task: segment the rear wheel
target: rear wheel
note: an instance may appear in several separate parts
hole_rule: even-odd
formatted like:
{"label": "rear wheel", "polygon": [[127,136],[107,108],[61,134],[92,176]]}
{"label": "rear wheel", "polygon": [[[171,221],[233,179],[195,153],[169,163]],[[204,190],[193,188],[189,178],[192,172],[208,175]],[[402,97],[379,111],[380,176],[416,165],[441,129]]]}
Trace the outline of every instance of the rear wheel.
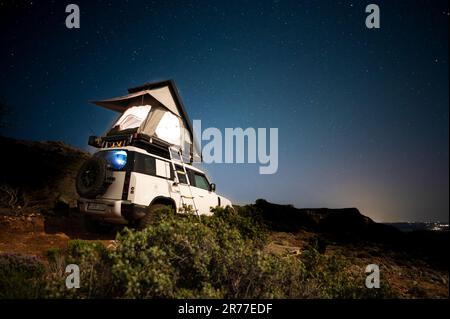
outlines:
{"label": "rear wheel", "polygon": [[157,217],[158,213],[160,213],[162,209],[167,209],[169,206],[161,204],[154,204],[147,209],[145,216],[141,219],[139,221],[137,228],[138,230],[142,230],[154,223]]}
{"label": "rear wheel", "polygon": [[102,157],[94,156],[88,160],[81,166],[79,171],[76,177],[76,189],[78,193],[81,197],[88,198],[96,198],[96,196],[102,195],[106,190],[113,180],[112,171],[109,166],[106,160]]}

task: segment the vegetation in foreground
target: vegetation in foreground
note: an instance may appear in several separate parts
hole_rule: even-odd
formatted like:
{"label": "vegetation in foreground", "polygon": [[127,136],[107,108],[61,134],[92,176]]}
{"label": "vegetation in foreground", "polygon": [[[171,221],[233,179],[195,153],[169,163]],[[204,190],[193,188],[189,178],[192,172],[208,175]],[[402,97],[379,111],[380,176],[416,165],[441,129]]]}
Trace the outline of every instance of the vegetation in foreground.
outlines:
{"label": "vegetation in foreground", "polygon": [[[253,205],[236,209],[216,209],[213,216],[200,218],[193,215],[177,216],[168,209],[162,211],[152,225],[143,231],[125,229],[117,235],[115,247],[108,249],[100,243],[92,243],[76,240],[70,242],[65,250],[51,249],[45,262],[35,259],[12,254],[0,255],[0,298],[390,298],[396,296],[392,288],[383,284],[380,289],[367,289],[364,284],[365,278],[363,269],[356,270],[337,252],[331,255],[320,254],[317,242],[313,241],[298,254],[272,254],[266,248],[268,231],[258,217],[259,213]],[[72,263],[79,265],[81,276],[80,289],[67,289],[65,285],[65,266]]]}

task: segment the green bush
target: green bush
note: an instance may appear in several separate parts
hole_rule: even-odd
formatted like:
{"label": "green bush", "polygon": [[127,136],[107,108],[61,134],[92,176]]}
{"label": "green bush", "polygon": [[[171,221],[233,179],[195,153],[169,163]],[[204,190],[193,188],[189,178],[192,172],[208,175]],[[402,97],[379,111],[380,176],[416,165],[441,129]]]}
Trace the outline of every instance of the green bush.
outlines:
{"label": "green bush", "polygon": [[18,254],[2,254],[0,257],[0,299],[32,298],[38,298],[42,292],[43,275],[45,271],[44,266],[37,258]]}
{"label": "green bush", "polygon": [[210,218],[206,219],[209,225],[214,224],[214,221],[218,220],[225,223],[239,231],[244,239],[250,239],[263,244],[267,241],[268,231],[262,219],[260,211],[254,206],[248,205],[234,209],[230,207],[223,208],[221,207],[217,207],[211,210],[215,214]]}
{"label": "green bush", "polygon": [[214,216],[201,218],[191,215],[182,218],[172,215],[166,215],[143,231],[125,230],[118,238],[118,249],[112,253],[114,282],[118,285],[119,295],[131,298],[355,298],[362,297],[366,298],[386,296],[387,290],[369,290],[364,287],[364,276],[356,277],[347,270],[350,266],[341,255],[324,256],[312,245],[307,247],[300,256],[281,256],[267,253],[260,244],[265,232],[261,226],[252,225],[247,217],[226,209],[219,209]]}
{"label": "green bush", "polygon": [[284,297],[288,293],[284,285],[291,283],[296,270],[300,267],[299,261],[294,259],[288,260],[268,254],[257,248],[253,241],[244,237],[225,217],[209,217],[200,219],[194,216],[187,216],[183,218],[168,215],[166,218],[140,232],[127,229],[118,236],[118,248],[111,253],[113,262],[113,276],[123,296],[129,298],[261,298]]}
{"label": "green bush", "polygon": [[[45,288],[43,297],[48,298],[106,298],[113,295],[112,289],[114,286],[112,282],[111,269],[112,265],[107,250],[101,243],[95,242],[87,242],[80,240],[73,240],[68,242],[66,250],[64,252],[57,250],[49,250],[47,253],[50,271],[47,275]],[[79,266],[80,272],[80,288],[70,289],[66,287],[65,281],[68,275],[65,271],[65,267],[69,264],[75,264]]]}
{"label": "green bush", "polygon": [[359,267],[356,273],[350,270],[351,266],[350,262],[342,255],[338,253],[328,256],[321,254],[316,247],[318,244],[316,240],[312,240],[312,244],[307,246],[302,252],[301,256],[301,260],[304,266],[303,273],[303,279],[308,287],[309,298],[335,298],[344,299],[365,298],[363,299],[393,298],[397,296],[386,282],[381,281],[381,287],[377,289],[367,289],[365,286],[365,271]]}

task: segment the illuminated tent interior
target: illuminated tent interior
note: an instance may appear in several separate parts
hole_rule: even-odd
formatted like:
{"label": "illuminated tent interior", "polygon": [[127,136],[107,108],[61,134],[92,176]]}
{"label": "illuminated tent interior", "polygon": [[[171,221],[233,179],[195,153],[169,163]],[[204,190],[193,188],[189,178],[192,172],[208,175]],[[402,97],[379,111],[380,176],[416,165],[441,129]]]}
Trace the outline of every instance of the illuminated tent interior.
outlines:
{"label": "illuminated tent interior", "polygon": [[182,103],[175,85],[172,80],[153,83],[148,83],[138,87],[128,89],[129,95],[91,102],[95,104],[120,113],[121,114],[106,134],[108,136],[141,133],[152,138],[156,138],[163,141],[174,148],[180,150],[184,157],[189,154],[191,159],[199,159],[198,150],[193,146],[193,132],[190,120]]}

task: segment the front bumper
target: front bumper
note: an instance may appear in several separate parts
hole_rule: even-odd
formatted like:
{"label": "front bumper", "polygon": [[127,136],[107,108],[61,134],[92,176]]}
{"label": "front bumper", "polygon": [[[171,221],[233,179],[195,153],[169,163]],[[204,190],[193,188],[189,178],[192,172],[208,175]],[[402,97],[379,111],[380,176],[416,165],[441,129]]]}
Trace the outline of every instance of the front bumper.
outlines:
{"label": "front bumper", "polygon": [[120,200],[94,199],[90,199],[80,198],[78,201],[78,205],[81,212],[94,218],[100,220],[110,223],[119,224],[128,224],[130,221],[142,218],[145,214],[145,207],[133,204],[128,201]]}

